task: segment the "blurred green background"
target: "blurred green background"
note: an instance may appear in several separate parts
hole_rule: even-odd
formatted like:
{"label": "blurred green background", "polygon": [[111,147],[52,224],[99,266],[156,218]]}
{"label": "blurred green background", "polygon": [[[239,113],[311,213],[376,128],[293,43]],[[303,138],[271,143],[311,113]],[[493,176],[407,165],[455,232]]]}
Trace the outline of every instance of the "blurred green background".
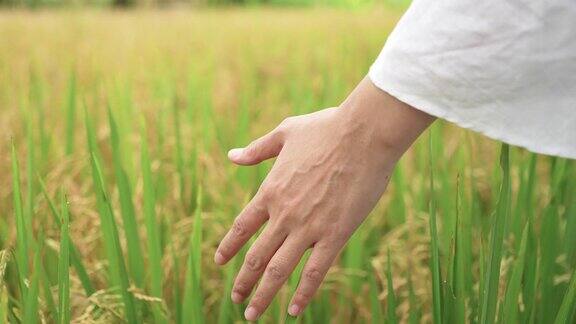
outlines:
{"label": "blurred green background", "polygon": [[[0,0],[0,307],[0,323],[120,323],[240,323],[245,305],[231,304],[230,287],[246,249],[226,267],[215,267],[212,254],[236,215],[257,190],[274,161],[241,169],[226,160],[227,149],[242,146],[272,129],[284,118],[339,105],[366,73],[409,2],[404,0],[280,1],[16,1]],[[576,304],[576,161],[535,155],[520,149],[504,150],[502,168],[499,163],[499,143],[439,120],[420,138],[399,163],[385,195],[342,252],[305,314],[298,319],[287,318],[286,307],[299,278],[299,267],[262,318],[261,323],[483,323],[574,323]]]}

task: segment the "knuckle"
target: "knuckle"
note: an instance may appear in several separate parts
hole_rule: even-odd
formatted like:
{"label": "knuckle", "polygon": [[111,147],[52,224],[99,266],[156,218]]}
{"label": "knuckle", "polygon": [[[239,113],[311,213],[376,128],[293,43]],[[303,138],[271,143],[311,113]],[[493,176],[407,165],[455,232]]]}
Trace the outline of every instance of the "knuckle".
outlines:
{"label": "knuckle", "polygon": [[235,236],[240,237],[244,236],[247,233],[245,221],[240,218],[236,218],[232,226],[232,232]]}
{"label": "knuckle", "polygon": [[290,231],[291,227],[290,223],[290,219],[289,219],[283,215],[279,214],[275,217],[273,227],[274,225],[273,231],[276,235],[283,236],[287,235]]}
{"label": "knuckle", "polygon": [[249,286],[246,282],[242,281],[239,281],[235,283],[233,290],[233,292],[237,293],[243,296],[247,295],[249,292]]}
{"label": "knuckle", "polygon": [[217,250],[222,256],[226,258],[230,258],[232,254],[231,247],[226,243],[224,243],[219,246]]}
{"label": "knuckle", "polygon": [[292,225],[295,225],[297,218],[291,208],[287,206],[283,206],[281,211],[278,212],[277,219],[277,225],[278,229],[285,230],[286,230],[292,227]]}
{"label": "knuckle", "polygon": [[305,278],[309,281],[315,284],[320,282],[322,278],[322,273],[318,268],[312,267],[314,268],[307,269],[304,273]]}
{"label": "knuckle", "polygon": [[328,249],[336,246],[340,246],[344,244],[350,236],[350,234],[348,230],[334,229],[333,228],[328,231],[326,241],[325,243],[320,246]]}
{"label": "knuckle", "polygon": [[251,271],[256,272],[261,270],[263,266],[264,262],[263,264],[262,258],[254,253],[248,253],[246,256],[245,263],[246,267]]}
{"label": "knuckle", "polygon": [[276,128],[275,131],[278,135],[283,137],[287,135],[290,131],[294,129],[297,123],[297,116],[291,116],[293,117],[288,117],[283,120]]}
{"label": "knuckle", "polygon": [[325,224],[324,226],[315,224],[309,224],[311,225],[299,229],[299,233],[302,237],[310,239],[315,241],[320,239],[324,233]]}
{"label": "knuckle", "polygon": [[264,183],[260,189],[260,190],[259,194],[263,200],[268,201],[272,200],[273,195],[274,191],[273,185],[272,185],[268,183]]}
{"label": "knuckle", "polygon": [[283,267],[277,264],[271,264],[271,265],[267,267],[266,272],[270,279],[276,281],[282,281],[286,278],[287,274]]}
{"label": "knuckle", "polygon": [[281,123],[279,125],[279,130],[284,130],[288,128],[293,125],[295,118],[296,117],[288,117],[284,119],[283,119]]}
{"label": "knuckle", "polygon": [[256,291],[250,302],[250,306],[252,306],[258,309],[261,309],[265,308],[266,304],[266,299],[265,295],[261,292],[260,291]]}
{"label": "knuckle", "polygon": [[297,292],[295,298],[295,300],[299,301],[301,303],[305,303],[310,300],[313,296],[313,293],[309,292],[311,291],[304,290],[300,290],[302,291]]}
{"label": "knuckle", "polygon": [[244,154],[250,157],[254,157],[259,155],[260,150],[260,146],[258,140],[251,142],[245,149],[245,150]]}
{"label": "knuckle", "polygon": [[267,209],[264,201],[260,195],[259,197],[255,197],[252,201],[249,206],[249,211],[254,214],[260,215],[265,213]]}
{"label": "knuckle", "polygon": [[273,217],[275,218],[271,218],[270,229],[270,230],[274,236],[278,236],[287,237],[290,232],[290,227],[286,222],[281,219],[277,218],[279,217]]}

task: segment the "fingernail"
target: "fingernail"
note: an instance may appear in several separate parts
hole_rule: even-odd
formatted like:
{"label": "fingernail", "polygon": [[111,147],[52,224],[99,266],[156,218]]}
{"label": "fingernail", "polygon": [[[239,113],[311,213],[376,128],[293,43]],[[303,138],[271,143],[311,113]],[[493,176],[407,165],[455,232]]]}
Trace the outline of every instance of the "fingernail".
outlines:
{"label": "fingernail", "polygon": [[244,297],[240,294],[235,292],[233,292],[231,296],[232,301],[237,304],[242,302],[243,298]]}
{"label": "fingernail", "polygon": [[288,312],[291,316],[298,316],[300,312],[300,307],[298,305],[294,304],[289,307]]}
{"label": "fingernail", "polygon": [[259,316],[259,314],[257,310],[254,307],[250,306],[245,310],[245,311],[244,315],[246,319],[246,320],[253,321],[257,320]]}
{"label": "fingernail", "polygon": [[242,148],[233,148],[235,149],[231,149],[228,153],[228,157],[231,159],[236,159],[240,157],[243,150]]}
{"label": "fingernail", "polygon": [[219,252],[216,252],[214,258],[214,262],[219,265],[220,265],[224,264],[225,260],[224,256]]}

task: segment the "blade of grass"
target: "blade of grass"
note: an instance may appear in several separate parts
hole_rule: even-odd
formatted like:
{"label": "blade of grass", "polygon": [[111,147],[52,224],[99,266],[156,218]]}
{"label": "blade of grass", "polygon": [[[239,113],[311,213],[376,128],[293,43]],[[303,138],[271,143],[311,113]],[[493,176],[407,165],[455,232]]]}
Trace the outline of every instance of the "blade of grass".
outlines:
{"label": "blade of grass", "polygon": [[524,268],[525,268],[525,259],[528,236],[528,229],[531,224],[526,224],[521,240],[517,258],[514,264],[503,301],[501,321],[503,323],[518,323],[519,302]]}
{"label": "blade of grass", "polygon": [[29,231],[24,216],[20,183],[20,171],[14,142],[12,139],[12,166],[14,210],[16,221],[16,234],[17,238],[16,255],[20,280],[20,290],[24,298],[26,295],[27,288],[25,281],[28,277],[29,273],[28,260],[29,249],[28,240]]}
{"label": "blade of grass", "polygon": [[[456,241],[453,233],[450,242],[448,259],[446,260],[447,267],[444,284],[442,291],[443,309],[442,311],[444,315],[443,320],[447,323],[455,323],[456,308],[455,307],[456,303],[455,280],[455,272],[457,267],[456,262],[456,256],[455,256],[457,248],[456,245]],[[452,224],[453,226],[457,226],[456,224]],[[453,231],[447,231],[447,232],[454,232]]]}
{"label": "blade of grass", "polygon": [[[356,231],[351,237],[345,249],[344,260],[344,265],[346,269],[353,271],[356,273],[361,272],[364,268],[366,258],[364,253],[365,249],[363,242],[364,242],[362,234],[364,233],[361,226],[361,229]],[[349,276],[348,280],[350,287],[354,293],[358,293],[360,289],[363,282],[362,278],[356,274],[355,275]],[[344,303],[348,301],[343,300]]]}
{"label": "blade of grass", "polygon": [[202,220],[201,216],[202,210],[202,191],[199,187],[197,206],[194,216],[194,226],[190,240],[189,255],[187,265],[182,311],[182,323],[190,323],[197,324],[205,322],[203,308],[203,297],[200,284],[201,274],[200,270],[201,262],[202,224]]}
{"label": "blade of grass", "polygon": [[421,312],[420,310],[418,301],[415,294],[410,272],[408,272],[408,290],[409,308],[408,323],[411,324],[416,324],[420,323],[421,317]]}
{"label": "blade of grass", "polygon": [[387,302],[387,319],[386,323],[395,324],[393,323],[398,323],[398,318],[396,312],[397,303],[393,285],[391,259],[390,253],[390,249],[388,249],[387,258],[388,259],[386,276],[387,278],[387,289],[388,293]]}
{"label": "blade of grass", "polygon": [[561,305],[558,313],[554,322],[556,324],[566,324],[571,323],[571,317],[573,317],[574,311],[576,308],[576,271],[574,271],[570,282],[569,287],[565,294]]}
{"label": "blade of grass", "polygon": [[70,309],[70,279],[69,275],[70,257],[69,217],[67,198],[63,193],[62,196],[61,210],[62,210],[61,217],[60,246],[60,251],[58,269],[58,285],[59,317],[58,323],[63,324],[69,323],[71,318]]}
{"label": "blade of grass", "polygon": [[91,157],[92,170],[94,179],[94,188],[97,198],[97,202],[101,224],[101,228],[109,263],[112,284],[120,287],[122,297],[125,309],[125,315],[129,323],[138,323],[133,297],[129,291],[129,280],[120,245],[120,241],[108,195],[106,191],[102,174],[99,164],[92,152]]}
{"label": "blade of grass", "polygon": [[537,159],[537,154],[531,154],[529,160],[523,164],[522,170],[524,170],[521,174],[515,209],[514,208],[513,222],[510,230],[514,233],[516,247],[519,243],[521,237],[523,225],[529,217],[529,213],[534,209],[532,203],[534,192],[535,171]]}
{"label": "blade of grass", "polygon": [[8,306],[9,300],[8,291],[8,287],[6,287],[5,280],[6,280],[5,275],[9,260],[10,260],[9,253],[7,250],[1,250],[0,253],[0,323],[9,323],[9,317]]}
{"label": "blade of grass", "polygon": [[[146,125],[142,121],[141,136],[141,159],[143,183],[143,188],[144,216],[146,225],[148,249],[150,276],[151,288],[151,293],[153,297],[163,298],[162,276],[163,276],[161,263],[162,255],[160,240],[158,234],[158,224],[156,218],[156,200],[152,176],[151,165],[146,136]],[[160,308],[156,306],[153,311],[156,323],[166,321],[162,315]]]}
{"label": "blade of grass", "polygon": [[[564,205],[566,206],[566,210],[564,214],[566,218],[566,224],[564,234],[564,248],[567,258],[568,265],[575,267],[576,265],[576,235],[573,234],[576,233],[576,181],[567,180],[567,185]],[[576,161],[571,161],[570,167],[567,173],[566,179],[576,179]]]}
{"label": "blade of grass", "polygon": [[65,138],[66,142],[65,147],[65,154],[69,157],[74,151],[74,141],[75,137],[74,130],[75,132],[76,100],[77,87],[76,84],[76,77],[74,72],[71,72],[69,78],[68,91],[66,111],[66,131]]}
{"label": "blade of grass", "polygon": [[138,126],[137,121],[134,117],[133,91],[131,83],[128,79],[117,83],[114,90],[116,91],[116,101],[109,101],[110,105],[114,110],[114,112],[117,117],[116,121],[117,125],[118,137],[119,145],[122,149],[120,153],[123,166],[130,183],[134,186],[136,175],[133,161],[135,156],[133,147],[130,145],[128,140],[132,137],[134,125]]}
{"label": "blade of grass", "polygon": [[174,281],[172,285],[173,287],[172,295],[174,307],[172,313],[172,318],[176,324],[181,324],[182,314],[181,287],[179,282],[180,278],[180,263],[176,255],[174,248],[174,243],[171,239],[170,244],[170,249],[172,260],[174,264],[173,269],[173,275]]}
{"label": "blade of grass", "polygon": [[394,171],[392,178],[392,182],[394,190],[393,201],[390,206],[391,209],[389,213],[391,215],[389,216],[394,218],[390,220],[392,225],[403,224],[406,220],[406,209],[405,196],[408,192],[408,187],[406,183],[402,165],[398,164]]}
{"label": "blade of grass", "polygon": [[510,213],[510,198],[511,194],[510,179],[509,156],[509,146],[503,143],[502,147],[500,161],[502,172],[502,180],[499,198],[497,204],[491,231],[490,249],[490,253],[488,257],[487,268],[485,274],[485,284],[483,292],[480,323],[485,324],[492,324],[495,320],[496,310],[498,299],[498,292],[500,277],[500,269],[503,251],[504,235],[506,232],[507,221]]}
{"label": "blade of grass", "polygon": [[[43,298],[43,306],[46,310],[46,317],[56,321],[58,313],[56,303],[55,303],[52,291],[52,283],[49,276],[47,269],[51,269],[50,265],[46,266],[41,262],[40,266],[39,281],[42,286]],[[45,262],[49,262],[51,260],[46,260],[45,256]]]}
{"label": "blade of grass", "polygon": [[124,305],[125,316],[129,323],[138,323],[135,304],[133,297],[129,291],[129,279],[124,261],[113,211],[97,156],[96,140],[93,127],[85,110],[85,123],[87,135],[94,190],[97,202],[97,206],[99,213],[104,244],[109,264],[111,284],[119,287]]}
{"label": "blade of grass", "polygon": [[226,267],[225,271],[224,292],[220,305],[218,319],[218,323],[221,324],[232,323],[234,320],[234,315],[233,311],[234,305],[232,304],[230,296],[232,289],[236,272],[237,272],[236,261],[238,259],[233,259],[230,266]]}
{"label": "blade of grass", "polygon": [[535,200],[534,184],[536,183],[536,172],[537,154],[531,154],[527,185],[525,200],[522,201],[523,207],[521,207],[526,215],[528,230],[527,237],[524,272],[523,278],[522,297],[524,305],[524,309],[521,315],[521,323],[533,323],[536,313],[535,308],[537,294],[539,265],[538,266],[539,250],[539,246],[536,234],[534,228],[534,216],[535,214],[533,206],[538,203]]}
{"label": "blade of grass", "polygon": [[[27,116],[27,130],[26,134],[27,142],[27,160],[26,167],[27,173],[26,177],[27,183],[27,188],[26,207],[24,211],[25,215],[25,220],[27,227],[27,229],[31,229],[32,220],[34,212],[35,183],[36,166],[35,151],[36,146],[34,142],[34,127],[32,117]],[[27,237],[31,240],[31,235]]]}
{"label": "blade of grass", "polygon": [[186,176],[184,165],[185,165],[184,158],[181,129],[180,122],[180,116],[178,108],[176,104],[176,100],[174,97],[172,104],[172,108],[174,124],[174,128],[176,144],[176,163],[178,175],[178,182],[180,197],[181,201],[184,206],[188,205],[186,194],[185,180]]}
{"label": "blade of grass", "polygon": [[110,130],[110,136],[112,149],[112,153],[116,182],[119,194],[124,231],[126,239],[129,269],[132,278],[137,287],[143,288],[144,284],[144,260],[140,244],[141,241],[138,232],[138,225],[136,220],[135,211],[132,199],[132,194],[128,177],[122,162],[121,154],[122,150],[121,143],[119,137],[118,128],[110,107],[108,107],[108,114]]}
{"label": "blade of grass", "polygon": [[554,277],[560,273],[556,261],[562,249],[560,240],[561,212],[560,200],[561,194],[561,185],[566,163],[563,159],[553,158],[551,162],[550,195],[549,203],[545,208],[541,222],[541,228],[539,237],[540,241],[540,258],[539,262],[540,268],[540,278],[539,287],[541,300],[537,305],[538,321],[542,323],[550,323],[555,320],[555,315],[561,302],[560,299],[563,293],[559,293],[559,288],[554,282]]}
{"label": "blade of grass", "polygon": [[[37,124],[34,128],[31,118],[29,116],[29,127],[37,129],[40,137],[40,144],[39,146],[41,155],[38,161],[43,164],[47,160],[50,143],[48,135],[47,135],[45,122],[46,120],[45,115],[43,89],[45,85],[39,74],[33,70],[30,77],[30,104],[33,108],[32,115],[37,116]],[[33,136],[34,132],[29,131],[30,138],[33,143]],[[28,181],[34,181],[35,177],[30,177]],[[33,176],[33,166],[31,166],[31,173]],[[31,152],[35,146],[31,146]]]}
{"label": "blade of grass", "polygon": [[379,289],[375,274],[372,271],[369,276],[370,289],[369,291],[370,295],[371,315],[371,322],[375,324],[384,323],[383,312],[381,303],[379,299]]}
{"label": "blade of grass", "polygon": [[[344,268],[352,273],[346,279],[346,283],[351,291],[355,294],[359,294],[360,289],[364,279],[358,274],[363,272],[365,262],[368,258],[365,257],[365,250],[363,234],[364,234],[362,225],[351,237],[345,249],[342,264]],[[337,307],[338,317],[344,321],[350,321],[350,316],[354,316],[354,309],[351,310],[344,305],[346,305],[350,302],[349,301],[344,294],[340,294],[338,300],[339,307]]]}
{"label": "blade of grass", "polygon": [[442,309],[441,288],[442,280],[441,276],[439,250],[438,235],[436,219],[436,204],[434,192],[434,169],[432,148],[433,146],[432,137],[432,132],[430,129],[429,146],[429,164],[430,190],[429,213],[429,223],[431,240],[430,245],[431,254],[430,265],[432,276],[432,289],[433,307],[432,305],[434,323],[442,323]]}
{"label": "blade of grass", "polygon": [[539,263],[538,261],[539,249],[533,223],[532,216],[529,216],[528,227],[526,252],[525,255],[525,263],[523,279],[522,296],[524,307],[524,309],[521,315],[521,323],[533,323],[536,315],[536,307],[537,291],[539,280]]}
{"label": "blade of grass", "polygon": [[39,299],[39,277],[41,269],[40,268],[41,259],[40,258],[40,250],[39,246],[36,252],[35,251],[33,268],[34,268],[30,281],[30,286],[25,298],[23,312],[23,323],[38,323],[39,321],[38,313]]}
{"label": "blade of grass", "polygon": [[454,280],[453,284],[455,293],[455,319],[456,323],[466,323],[466,302],[469,290],[468,285],[474,280],[471,276],[471,238],[472,234],[469,213],[463,213],[464,198],[463,187],[460,176],[458,176],[457,183],[456,221],[455,240],[455,257]]}
{"label": "blade of grass", "polygon": [[[70,237],[69,240],[70,261],[75,270],[87,297],[88,296],[92,295],[95,291],[87,271],[81,259],[78,251]],[[60,216],[52,200],[48,194],[44,183],[39,176],[38,180],[43,194],[48,203],[54,223],[57,224],[61,227],[61,221]]]}

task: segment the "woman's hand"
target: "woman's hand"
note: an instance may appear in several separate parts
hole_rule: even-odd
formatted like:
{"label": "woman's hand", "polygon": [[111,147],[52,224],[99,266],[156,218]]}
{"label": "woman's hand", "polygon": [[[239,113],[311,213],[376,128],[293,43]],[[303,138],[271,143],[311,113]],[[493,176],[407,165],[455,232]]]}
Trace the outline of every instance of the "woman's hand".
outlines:
{"label": "woman's hand", "polygon": [[252,165],[277,156],[275,164],[255,196],[235,220],[232,227],[220,244],[215,255],[215,263],[222,265],[229,261],[259,228],[265,224],[265,228],[248,252],[232,289],[232,299],[236,304],[244,301],[251,293],[257,282],[261,280],[245,312],[246,320],[256,320],[266,310],[273,298],[297,265],[307,249],[313,249],[302,273],[302,277],[288,309],[291,316],[298,316],[310,301],[340,250],[373,208],[385,189],[395,164],[405,150],[433,119],[429,116],[400,102],[373,86],[366,78],[340,108],[331,108],[306,115],[288,118],[271,132],[242,149],[234,149],[229,152],[230,161],[240,165]]}

